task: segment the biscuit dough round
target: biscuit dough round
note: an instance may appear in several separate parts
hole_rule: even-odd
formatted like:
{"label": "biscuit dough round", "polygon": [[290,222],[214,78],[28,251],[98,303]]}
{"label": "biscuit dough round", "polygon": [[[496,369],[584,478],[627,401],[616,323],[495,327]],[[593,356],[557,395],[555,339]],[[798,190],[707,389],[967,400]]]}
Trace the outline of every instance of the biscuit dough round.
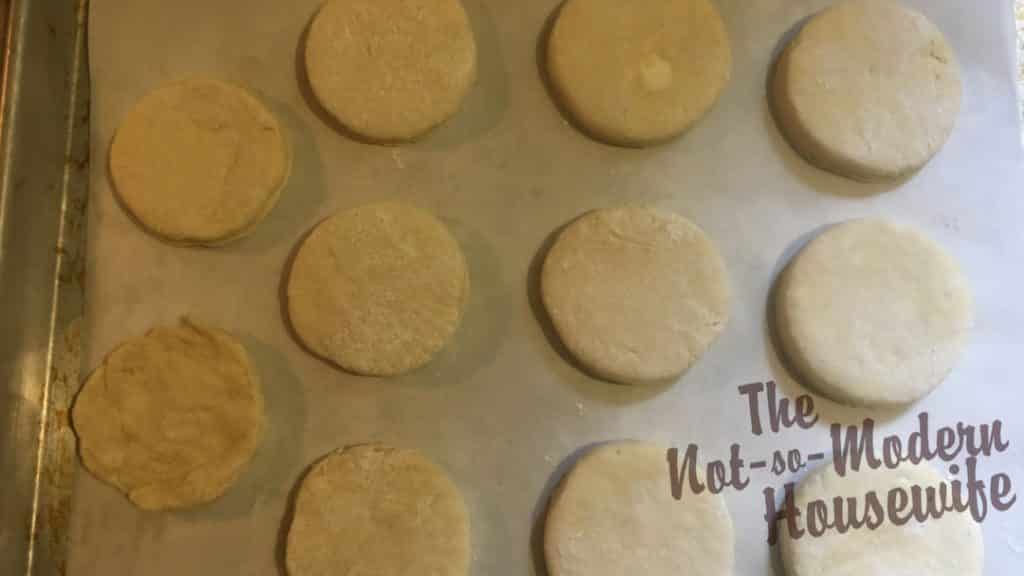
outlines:
{"label": "biscuit dough round", "polygon": [[311,88],[320,104],[337,120],[352,132],[374,141],[401,141],[415,139],[455,114],[476,78],[476,47],[468,16],[459,0],[329,0],[322,7],[311,24],[305,48],[305,65]]}
{"label": "biscuit dough round", "polygon": [[140,224],[164,239],[184,244],[217,245],[244,236],[272,210],[291,171],[291,152],[280,123],[262,103],[244,89],[216,80],[195,78],[179,81],[161,87],[142,98],[126,116],[116,133],[111,146],[109,164],[115,191],[122,203]]}
{"label": "biscuit dough round", "polygon": [[183,320],[176,326],[155,328],[142,337],[130,340],[111,352],[87,380],[74,403],[72,417],[82,460],[89,472],[123,492],[140,508],[154,510],[191,507],[217,498],[234,483],[262,440],[265,422],[264,399],[258,380],[241,343],[225,332]]}
{"label": "biscuit dough round", "polygon": [[550,502],[544,528],[544,556],[550,576],[594,576],[636,574],[651,576],[675,576],[683,574],[698,574],[704,576],[731,576],[734,562],[734,540],[732,522],[723,497],[706,491],[696,496],[684,485],[681,499],[677,501],[671,496],[665,449],[645,442],[626,441],[607,444],[592,449],[579,460],[557,488]]}
{"label": "biscuit dough round", "polygon": [[800,251],[781,276],[775,298],[776,328],[786,361],[807,384],[843,403],[871,406],[902,406],[924,397],[947,376],[963,352],[973,320],[973,304],[967,281],[952,258],[936,243],[910,227],[875,219],[849,221],[829,228]]}
{"label": "biscuit dough round", "polygon": [[416,451],[377,445],[360,445],[334,452],[315,464],[301,483],[287,537],[286,564],[288,576],[316,576],[334,574],[389,576],[422,575],[443,576],[466,576],[471,555],[468,513],[458,489],[441,469]]}
{"label": "biscuit dough round", "polygon": [[679,376],[697,360],[724,329],[729,313],[729,290],[725,266],[710,239],[695,225],[678,215],[632,207],[592,211],[563,229],[547,255],[541,273],[541,297],[561,341],[583,366],[601,378],[620,383],[658,382]]}
{"label": "biscuit dough round", "polygon": [[961,78],[954,54],[940,30],[924,16],[891,0],[845,0],[811,18],[786,49],[778,62],[772,84],[774,107],[780,127],[796,150],[821,168],[858,180],[896,179],[922,167],[939,151],[953,130],[961,104]]}
{"label": "biscuit dough round", "polygon": [[681,133],[707,113],[728,83],[731,71],[731,50],[727,30],[715,7],[707,0],[568,0],[561,8],[547,43],[547,70],[557,96],[567,111],[583,129],[598,139],[617,145],[642,146],[663,141]]}
{"label": "biscuit dough round", "polygon": [[[779,524],[782,561],[787,576],[846,576],[877,575],[982,576],[984,549],[981,527],[967,513],[947,512],[939,519],[930,518],[922,524],[913,519],[901,527],[891,523],[888,518],[876,529],[852,529],[842,535],[832,529],[817,538],[807,534],[796,540],[790,537],[784,520]],[[807,510],[808,501],[822,500],[831,511],[833,498],[856,499],[859,516],[863,514],[867,492],[875,492],[883,508],[887,511],[887,495],[893,488],[902,488],[911,498],[910,489],[915,486],[921,487],[923,498],[927,487],[938,487],[945,479],[927,464],[914,465],[907,463],[893,470],[884,467],[874,470],[863,465],[859,471],[847,470],[845,476],[839,476],[831,462],[813,471],[800,482],[795,493],[795,503],[798,510]],[[807,518],[799,519],[799,526],[806,527]]]}
{"label": "biscuit dough round", "polygon": [[338,213],[319,224],[305,240],[296,255],[287,285],[288,314],[296,335],[311,351],[353,373],[376,376],[401,374],[426,364],[449,340],[458,326],[469,291],[468,265],[457,242],[442,223],[424,211],[403,203],[385,203],[365,206]]}

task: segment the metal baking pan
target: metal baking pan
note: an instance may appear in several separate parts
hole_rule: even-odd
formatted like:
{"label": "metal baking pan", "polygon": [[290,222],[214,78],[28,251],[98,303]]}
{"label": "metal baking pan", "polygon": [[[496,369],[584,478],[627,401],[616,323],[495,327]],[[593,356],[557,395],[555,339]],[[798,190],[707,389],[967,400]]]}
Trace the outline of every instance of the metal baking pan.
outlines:
{"label": "metal baking pan", "polygon": [[[0,124],[0,378],[5,388],[0,410],[0,575],[117,574],[280,574],[280,527],[296,480],[309,461],[345,443],[379,440],[420,449],[446,468],[465,493],[474,523],[474,574],[544,574],[537,548],[546,498],[579,447],[611,438],[644,437],[677,444],[696,439],[706,455],[721,454],[734,439],[762,456],[778,446],[821,449],[823,432],[770,439],[749,437],[734,385],[776,377],[794,393],[763,337],[762,306],[777,264],[796,239],[826,223],[862,215],[893,214],[928,229],[963,258],[978,291],[983,328],[956,379],[921,405],[941,421],[1003,417],[1016,438],[1020,416],[1003,410],[1020,397],[1019,388],[995,373],[1010,370],[1024,317],[1008,296],[1024,284],[1024,276],[996,264],[995,255],[1024,252],[1024,238],[1016,233],[1021,205],[1009,182],[1021,175],[1010,96],[1010,4],[987,3],[984,11],[958,0],[905,0],[940,17],[959,51],[969,81],[964,116],[943,157],[899,191],[853,200],[842,195],[863,188],[808,167],[779,138],[764,106],[764,72],[781,37],[826,0],[718,0],[735,39],[735,79],[713,114],[685,139],[646,151],[613,149],[590,141],[565,124],[538,75],[536,46],[558,0],[464,0],[480,42],[481,80],[458,117],[422,143],[398,149],[374,148],[339,137],[312,110],[296,77],[296,48],[318,0],[283,3],[276,0],[109,0],[93,5],[93,87],[85,60],[87,0],[0,0],[5,33]],[[267,451],[233,492],[207,509],[180,514],[144,514],[89,474],[79,476],[67,411],[79,379],[79,333],[87,336],[86,367],[126,337],[182,312],[194,312],[241,335],[270,377],[264,379],[273,410]],[[657,393],[614,388],[587,378],[562,359],[536,315],[535,275],[545,236],[584,210],[626,199],[657,204],[692,217],[716,238],[732,268],[737,314],[722,342],[682,383]],[[456,342],[432,367],[406,379],[374,383],[341,373],[302,352],[281,325],[277,290],[282,265],[295,242],[313,223],[335,210],[398,194],[445,215],[468,250],[476,295]],[[90,128],[95,165],[102,166],[115,121],[145,90],[172,77],[200,70],[256,88],[286,120],[297,152],[293,186],[271,218],[244,243],[207,252],[170,249],[139,231],[112,199],[103,169],[92,173],[88,307],[83,299]],[[737,528],[738,575],[771,573],[757,489],[728,495]],[[1011,574],[1021,558],[1011,542],[1024,526],[1021,509],[985,525],[989,575]],[[845,417],[838,407],[822,402],[824,420]],[[1007,462],[1016,478],[1024,477],[1019,451]]]}
{"label": "metal baking pan", "polygon": [[0,414],[0,469],[5,475],[0,487],[0,573],[14,575],[63,575],[70,494],[75,474],[74,441],[66,412],[79,377],[79,337],[83,307],[83,245],[87,194],[89,85],[85,60],[85,29],[86,1],[0,0],[0,28],[3,32],[2,103],[0,114],[0,308]]}

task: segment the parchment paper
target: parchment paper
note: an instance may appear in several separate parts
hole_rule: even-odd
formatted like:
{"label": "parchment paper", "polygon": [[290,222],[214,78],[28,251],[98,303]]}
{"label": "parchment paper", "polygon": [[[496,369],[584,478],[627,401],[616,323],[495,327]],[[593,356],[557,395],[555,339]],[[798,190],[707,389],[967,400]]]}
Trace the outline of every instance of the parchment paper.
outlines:
{"label": "parchment paper", "polygon": [[[581,446],[630,436],[682,447],[697,441],[703,459],[727,457],[729,444],[740,442],[747,460],[768,457],[773,449],[827,450],[830,421],[854,422],[878,412],[844,410],[819,397],[820,424],[812,430],[753,437],[739,384],[776,378],[789,397],[806,392],[781,370],[766,330],[765,308],[772,280],[796,248],[827,223],[878,214],[913,223],[945,245],[961,262],[974,287],[978,321],[966,356],[940,390],[903,414],[883,414],[882,432],[909,431],[918,411],[929,410],[935,423],[1004,421],[1012,451],[982,464],[982,470],[1005,471],[1024,484],[1019,445],[1024,441],[1024,398],[1017,374],[1024,340],[1024,287],[1020,153],[1013,63],[1013,14],[1009,1],[911,0],[949,35],[964,72],[964,108],[952,140],[921,173],[899,186],[857,184],[810,167],[783,142],[766,106],[765,83],[770,63],[793,26],[828,3],[821,0],[717,0],[733,38],[733,80],[711,114],[677,142],[644,150],[620,149],[592,141],[566,122],[549,96],[538,66],[540,41],[558,0],[465,0],[479,47],[481,77],[456,118],[416,144],[393,148],[360,144],[335,131],[313,104],[301,73],[301,42],[318,0],[92,0],[89,35],[92,78],[92,185],[89,228],[87,370],[121,341],[187,313],[241,336],[262,372],[271,423],[265,444],[235,489],[211,505],[183,513],[145,513],[85,472],[78,475],[68,571],[71,575],[281,574],[282,528],[291,494],[304,469],[322,454],[347,444],[376,440],[419,449],[447,469],[465,495],[473,517],[474,575],[543,574],[537,546],[546,497]],[[539,312],[536,269],[553,232],[584,210],[640,202],[678,211],[703,227],[720,247],[731,277],[734,314],[723,336],[681,381],[667,388],[621,387],[593,380],[568,363]],[[279,295],[284,267],[299,238],[319,220],[340,209],[398,197],[436,212],[453,228],[471,262],[473,297],[454,343],[430,366],[407,377],[379,380],[350,376],[303,352],[285,327]],[[129,219],[111,195],[106,165],[109,141],[122,116],[138,98],[166,81],[189,75],[214,75],[252,88],[283,118],[295,150],[294,174],[275,211],[249,238],[216,250],[172,247],[146,234]],[[757,575],[779,570],[767,545],[761,488],[791,480],[753,471],[749,489],[725,494],[736,526],[737,575]],[[1024,504],[985,523],[987,575],[1009,575],[1024,562]]]}

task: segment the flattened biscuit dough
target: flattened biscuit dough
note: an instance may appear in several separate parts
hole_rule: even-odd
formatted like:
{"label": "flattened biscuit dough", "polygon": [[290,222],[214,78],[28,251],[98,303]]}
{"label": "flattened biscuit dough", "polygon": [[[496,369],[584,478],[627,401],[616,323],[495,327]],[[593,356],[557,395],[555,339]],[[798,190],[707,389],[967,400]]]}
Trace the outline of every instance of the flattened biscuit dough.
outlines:
{"label": "flattened biscuit dough", "polygon": [[631,574],[651,576],[675,576],[686,574],[709,576],[731,576],[734,562],[734,538],[732,522],[723,497],[706,491],[697,496],[684,486],[681,500],[676,501],[671,495],[665,448],[648,443],[629,441],[601,445],[581,457],[556,490],[549,505],[544,530],[544,553],[550,576],[617,576]]}
{"label": "flattened biscuit dough", "polygon": [[293,518],[287,535],[286,566],[289,576],[323,576],[337,574],[388,576],[467,576],[470,559],[469,515],[456,487],[441,469],[417,452],[378,445],[361,445],[334,452],[316,464],[303,480],[296,499]]}
{"label": "flattened biscuit dough", "polygon": [[305,65],[311,88],[322,106],[346,128],[368,139],[376,141],[401,141],[415,139],[455,114],[476,78],[476,47],[468,16],[459,0],[328,0],[319,11],[310,28],[305,48]]}
{"label": "flattened biscuit dough", "polygon": [[563,105],[581,127],[596,138],[618,145],[641,146],[663,141],[681,133],[702,117],[713,105],[729,81],[731,70],[731,50],[725,25],[714,6],[706,0],[568,0],[561,8],[547,43],[547,69],[554,88]]}
{"label": "flattened biscuit dough", "polygon": [[[896,576],[922,575],[937,576],[982,576],[984,549],[981,527],[966,513],[946,512],[940,519],[928,519],[924,524],[912,519],[902,527],[892,524],[888,518],[875,530],[863,528],[839,534],[833,529],[818,537],[806,535],[797,540],[791,539],[783,521],[779,524],[782,560],[787,576],[859,576],[863,575]],[[894,470],[883,468],[873,470],[863,465],[859,471],[848,470],[841,478],[831,462],[809,473],[796,488],[795,501],[797,510],[807,510],[807,503],[813,500],[824,500],[830,510],[834,498],[855,499],[858,505],[858,516],[863,514],[865,495],[874,491],[887,511],[887,495],[893,488],[902,488],[911,498],[910,489],[919,486],[925,499],[927,487],[938,487],[944,478],[928,465],[905,464]],[[807,526],[805,518],[800,520],[800,525]]]}
{"label": "flattened biscuit dough", "polygon": [[915,229],[881,220],[867,219],[847,222],[829,228],[800,251],[781,276],[775,297],[776,329],[787,361],[808,384],[839,401],[859,405],[901,406],[922,398],[942,382],[963,352],[973,320],[973,305],[968,283],[955,262],[941,247]]}
{"label": "flattened biscuit dough", "polygon": [[123,120],[112,142],[109,163],[115,191],[122,203],[139,223],[160,237],[176,243],[206,245],[218,245],[244,236],[272,210],[291,170],[291,153],[280,123],[263,104],[242,88],[216,80],[193,78],[172,83],[157,89],[141,99]]}
{"label": "flattened biscuit dough", "polygon": [[896,179],[922,167],[938,152],[954,129],[961,103],[961,78],[954,54],[940,30],[924,16],[891,0],[844,0],[813,17],[785,50],[775,70],[772,91],[776,116],[784,133],[796,150],[819,167],[856,180]]}
{"label": "flattened biscuit dough", "polygon": [[584,215],[563,230],[546,256],[541,275],[541,299],[563,343],[583,366],[602,378],[621,383],[659,382],[679,376],[697,360],[724,329],[729,315],[729,289],[725,266],[710,239],[693,223],[675,214],[631,207],[599,210]]}
{"label": "flattened biscuit dough", "polygon": [[299,339],[313,352],[356,374],[383,376],[401,374],[426,364],[449,341],[459,323],[469,292],[468,264],[457,242],[442,223],[428,213],[403,203],[382,203],[340,212],[319,224],[305,240],[296,255],[288,281],[287,302],[290,321]]}
{"label": "flattened biscuit dough", "polygon": [[90,472],[124,492],[130,500],[143,509],[185,508],[210,501],[224,493],[236,480],[262,440],[265,423],[263,394],[243,346],[227,333],[184,320],[176,326],[155,328],[144,336],[125,343],[110,353],[85,383],[74,404],[72,416],[83,464]]}

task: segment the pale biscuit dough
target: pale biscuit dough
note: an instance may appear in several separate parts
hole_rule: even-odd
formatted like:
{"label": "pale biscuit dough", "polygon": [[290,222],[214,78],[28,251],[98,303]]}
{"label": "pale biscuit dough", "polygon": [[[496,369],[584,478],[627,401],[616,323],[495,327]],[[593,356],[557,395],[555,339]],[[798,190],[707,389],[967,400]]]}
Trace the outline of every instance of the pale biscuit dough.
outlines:
{"label": "pale biscuit dough", "polygon": [[581,127],[596,138],[618,145],[641,146],[664,141],[685,131],[711,108],[727,84],[731,73],[731,50],[725,25],[714,6],[707,0],[568,0],[561,8],[547,43],[547,70],[555,92],[567,110]]}
{"label": "pale biscuit dough", "polygon": [[469,291],[468,267],[459,245],[442,223],[426,212],[402,203],[385,203],[361,207],[336,214],[319,224],[303,243],[294,260],[287,287],[287,303],[290,321],[297,336],[312,352],[354,373],[378,376],[401,374],[426,364],[446,344],[458,326]]}
{"label": "pale biscuit dough", "polygon": [[305,48],[305,63],[310,85],[318,101],[333,117],[352,132],[374,141],[402,141],[416,138],[455,114],[476,78],[476,47],[469,20],[460,0],[328,0],[311,24]]}
{"label": "pale biscuit dough", "polygon": [[115,191],[125,207],[147,229],[167,240],[185,244],[218,245],[245,235],[270,212],[287,180],[291,167],[291,153],[281,126],[266,107],[244,89],[216,80],[194,78],[169,84],[145,96],[125,117],[112,142],[109,163]]}
{"label": "pale biscuit dough", "polygon": [[729,316],[729,290],[725,266],[710,239],[696,225],[677,215],[633,207],[599,210],[584,215],[563,230],[545,258],[541,274],[541,297],[560,339],[583,366],[601,378],[622,383],[656,382],[679,376],[698,359],[723,330]]}
{"label": "pale biscuit dough", "polygon": [[[806,534],[796,540],[791,539],[784,520],[779,523],[782,560],[787,576],[861,576],[865,575],[890,576],[982,576],[984,549],[981,527],[966,513],[946,512],[939,520],[930,519],[923,523],[913,520],[902,526],[896,526],[887,519],[875,530],[864,528],[839,534],[834,529],[817,538]],[[883,468],[873,470],[863,465],[859,471],[848,470],[841,478],[830,463],[811,472],[797,487],[794,500],[798,510],[805,511],[811,500],[822,500],[831,512],[834,498],[856,499],[859,517],[863,515],[865,494],[874,491],[887,511],[887,494],[891,489],[901,488],[909,492],[912,486],[937,487],[944,479],[929,466],[905,464],[894,470]],[[806,517],[802,517],[797,525],[806,527]]]}
{"label": "pale biscuit dough", "polygon": [[384,576],[466,576],[470,558],[469,518],[463,500],[456,487],[441,469],[417,452],[378,445],[361,445],[334,452],[315,464],[301,483],[287,537],[286,566],[289,576],[365,575]]}
{"label": "pale biscuit dough", "polygon": [[618,442],[595,447],[579,460],[557,488],[549,506],[544,528],[544,555],[550,576],[616,576],[634,574],[649,576],[676,576],[684,574],[698,574],[704,576],[731,576],[734,562],[734,539],[732,522],[722,496],[705,491],[696,496],[684,485],[681,499],[676,501],[671,494],[665,449],[652,444],[637,442]]}
{"label": "pale biscuit dough", "polygon": [[122,491],[139,507],[152,510],[189,507],[216,499],[234,483],[262,440],[265,420],[263,393],[243,347],[227,333],[184,320],[177,326],[155,328],[143,337],[130,340],[111,352],[85,383],[74,405],[72,416],[82,462],[91,473]]}
{"label": "pale biscuit dough", "polygon": [[973,321],[973,306],[968,283],[949,254],[917,230],[880,220],[870,219],[852,221],[831,227],[804,247],[781,275],[774,303],[777,334],[788,364],[811,386],[841,402],[859,405],[901,406],[922,398],[941,383],[961,356]]}
{"label": "pale biscuit dough", "polygon": [[924,16],[889,0],[844,0],[811,19],[786,49],[776,67],[772,83],[773,105],[781,128],[796,150],[819,167],[854,179],[867,180],[898,178],[921,168],[941,148],[953,130],[961,104],[961,79],[953,51],[938,28]]}

